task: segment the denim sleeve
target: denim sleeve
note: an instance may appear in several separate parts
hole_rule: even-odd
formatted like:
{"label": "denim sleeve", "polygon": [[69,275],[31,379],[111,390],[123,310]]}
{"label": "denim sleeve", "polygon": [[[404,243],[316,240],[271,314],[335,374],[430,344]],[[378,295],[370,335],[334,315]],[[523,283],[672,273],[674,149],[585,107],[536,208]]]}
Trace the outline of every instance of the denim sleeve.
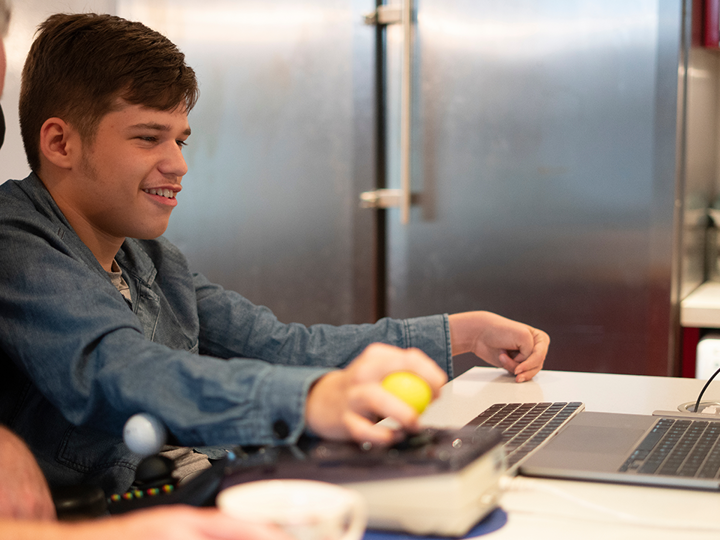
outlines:
{"label": "denim sleeve", "polygon": [[[354,359],[372,342],[381,342],[404,348],[414,347],[424,351],[452,378],[452,362],[448,318],[446,314],[401,320],[385,318],[373,324],[332,326],[328,325],[315,325],[308,327],[296,323],[286,324],[280,323],[270,310],[261,306],[256,306],[240,295],[211,283],[201,275],[194,274],[200,323],[200,353],[222,358],[246,357],[260,359],[274,366],[281,365],[285,367],[268,374],[267,378],[256,382],[257,390],[264,397],[269,410],[275,409],[277,418],[293,419],[293,411],[303,412],[308,385],[293,387],[289,379],[294,376],[291,366],[312,366],[320,368],[342,368]],[[293,433],[300,433],[301,417],[288,424],[294,426]],[[267,421],[258,423],[257,428],[267,425]]]}
{"label": "denim sleeve", "polygon": [[319,324],[307,327],[296,323],[282,324],[268,308],[254,305],[238,294],[211,283],[202,275],[194,274],[200,324],[200,352],[227,359],[236,356],[262,359],[273,364],[315,366],[338,368],[344,367],[371,343],[380,342],[404,348],[414,347],[423,351],[437,363],[451,377],[452,367],[448,315],[437,315],[403,320],[384,318],[373,324],[346,325],[336,326]]}
{"label": "denim sleeve", "polygon": [[43,422],[43,408],[51,404],[72,424],[118,435],[128,417],[144,410],[160,417],[182,445],[269,444],[294,441],[304,430],[304,404],[310,385],[329,369],[344,366],[373,341],[423,349],[449,373],[450,365],[447,318],[439,316],[401,321],[384,319],[373,325],[327,326],[286,325],[279,323],[269,310],[253,305],[239,295],[210,284],[201,276],[188,276],[190,293],[196,306],[199,329],[195,338],[200,354],[154,342],[90,254],[67,229],[45,230],[35,226],[6,227],[0,231],[3,252],[0,261],[0,307],[5,317],[0,334],[3,350],[33,383],[43,397],[23,405],[19,389],[17,406],[36,407],[38,422]]}
{"label": "denim sleeve", "polygon": [[[21,405],[34,407],[36,421],[42,424],[51,404],[72,424],[119,436],[127,419],[136,412],[150,412],[159,417],[182,445],[272,444],[293,442],[304,430],[304,401],[310,385],[328,370],[316,367],[285,367],[250,358],[225,360],[175,349],[146,339],[134,315],[111,286],[79,264],[57,265],[52,277],[39,270],[27,272],[21,280],[34,283],[31,289],[2,288],[0,303],[6,311],[18,313],[0,328],[3,349],[28,377],[44,399],[35,398]],[[71,273],[73,284],[83,280],[87,287],[69,286]],[[18,392],[16,406],[25,398]]]}

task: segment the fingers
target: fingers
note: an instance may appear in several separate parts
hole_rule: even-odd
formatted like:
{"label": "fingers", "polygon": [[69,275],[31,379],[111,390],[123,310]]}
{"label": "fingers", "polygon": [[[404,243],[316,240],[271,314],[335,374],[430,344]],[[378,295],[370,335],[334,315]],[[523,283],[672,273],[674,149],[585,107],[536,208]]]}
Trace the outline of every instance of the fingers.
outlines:
{"label": "fingers", "polygon": [[533,336],[534,346],[532,351],[528,358],[519,363],[514,372],[517,382],[523,382],[531,379],[542,369],[550,344],[550,338],[545,332],[530,327]]}
{"label": "fingers", "polygon": [[525,357],[519,355],[518,351],[501,350],[498,355],[499,367],[503,368],[511,374],[515,374]]}
{"label": "fingers", "polygon": [[316,382],[309,392],[306,402],[305,418],[309,428],[319,436],[334,439],[351,439],[361,442],[368,441],[379,444],[388,444],[398,439],[399,433],[385,425],[376,425],[377,419],[389,417],[395,420],[404,431],[418,431],[418,415],[413,408],[381,387],[381,383],[386,376],[396,371],[411,371],[427,381],[434,397],[438,396],[442,386],[447,380],[446,374],[421,351],[414,349],[403,350],[389,345],[374,344],[367,347],[347,368],[326,374]]}
{"label": "fingers", "polygon": [[421,351],[417,349],[400,349],[396,347],[379,343],[374,343],[367,347],[363,352],[349,367],[353,372],[357,383],[371,382],[376,383],[381,382],[388,374],[400,371],[409,371],[415,373],[427,382],[433,391],[433,397],[437,396],[441,388],[447,381],[447,375],[437,364]]}
{"label": "fingers", "polygon": [[367,419],[359,415],[353,413],[349,413],[346,418],[346,425],[351,439],[358,442],[369,442],[373,444],[384,446],[388,446],[399,440],[402,436],[402,432],[393,430],[390,427],[374,423]]}
{"label": "fingers", "polygon": [[279,527],[265,524],[242,521],[230,516],[215,508],[188,508],[187,510],[193,512],[192,517],[199,531],[209,538],[220,540],[292,540],[292,538]]}
{"label": "fingers", "polygon": [[[396,441],[405,432],[416,432],[419,428],[419,417],[416,411],[408,404],[386,391],[378,384],[369,383],[355,387],[351,393],[350,408],[345,419],[352,438],[357,441],[367,441],[378,444],[389,444]],[[399,424],[401,432],[396,431],[384,425],[380,425],[375,422],[380,418],[391,418]]]}
{"label": "fingers", "polygon": [[279,528],[274,526],[238,520],[222,512],[216,508],[197,508],[181,505],[172,505],[141,510],[118,517],[104,518],[93,522],[87,521],[78,524],[67,537],[79,540],[91,539],[118,540],[135,537],[165,540],[293,540],[290,536]]}
{"label": "fingers", "polygon": [[[524,382],[530,380],[542,369],[549,346],[550,342],[549,336],[544,332],[531,327],[527,327],[528,332],[531,337],[529,345],[519,346],[519,351],[501,351],[498,358],[502,367],[515,376],[517,382]],[[529,346],[529,352],[525,352]]]}

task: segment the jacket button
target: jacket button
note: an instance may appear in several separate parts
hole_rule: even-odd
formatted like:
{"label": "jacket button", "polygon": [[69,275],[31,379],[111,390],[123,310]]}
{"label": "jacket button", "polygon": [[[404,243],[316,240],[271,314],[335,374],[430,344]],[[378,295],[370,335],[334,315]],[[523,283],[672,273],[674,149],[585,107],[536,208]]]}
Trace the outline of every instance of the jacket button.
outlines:
{"label": "jacket button", "polygon": [[276,438],[281,439],[285,439],[289,435],[290,431],[288,424],[283,420],[276,420],[273,424],[273,432]]}

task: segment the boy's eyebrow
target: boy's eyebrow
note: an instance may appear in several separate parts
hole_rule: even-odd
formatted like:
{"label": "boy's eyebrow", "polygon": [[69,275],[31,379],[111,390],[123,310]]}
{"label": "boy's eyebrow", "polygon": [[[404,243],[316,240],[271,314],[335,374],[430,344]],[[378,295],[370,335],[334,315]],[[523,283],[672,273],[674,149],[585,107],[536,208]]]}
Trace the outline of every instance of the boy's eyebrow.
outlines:
{"label": "boy's eyebrow", "polygon": [[[169,125],[152,122],[148,123],[141,123],[129,126],[130,129],[147,129],[159,131],[169,131],[172,129]],[[189,126],[182,134],[189,136],[191,135],[191,130]]]}

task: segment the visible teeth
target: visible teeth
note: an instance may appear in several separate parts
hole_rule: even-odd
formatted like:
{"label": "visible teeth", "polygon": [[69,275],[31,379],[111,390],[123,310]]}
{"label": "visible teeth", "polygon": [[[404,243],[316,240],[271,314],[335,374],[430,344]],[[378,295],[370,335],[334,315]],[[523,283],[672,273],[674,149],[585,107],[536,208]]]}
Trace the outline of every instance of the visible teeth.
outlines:
{"label": "visible teeth", "polygon": [[161,196],[168,198],[174,198],[175,196],[175,192],[169,189],[159,189],[151,188],[153,189],[149,189],[143,190],[146,192],[150,194]]}

